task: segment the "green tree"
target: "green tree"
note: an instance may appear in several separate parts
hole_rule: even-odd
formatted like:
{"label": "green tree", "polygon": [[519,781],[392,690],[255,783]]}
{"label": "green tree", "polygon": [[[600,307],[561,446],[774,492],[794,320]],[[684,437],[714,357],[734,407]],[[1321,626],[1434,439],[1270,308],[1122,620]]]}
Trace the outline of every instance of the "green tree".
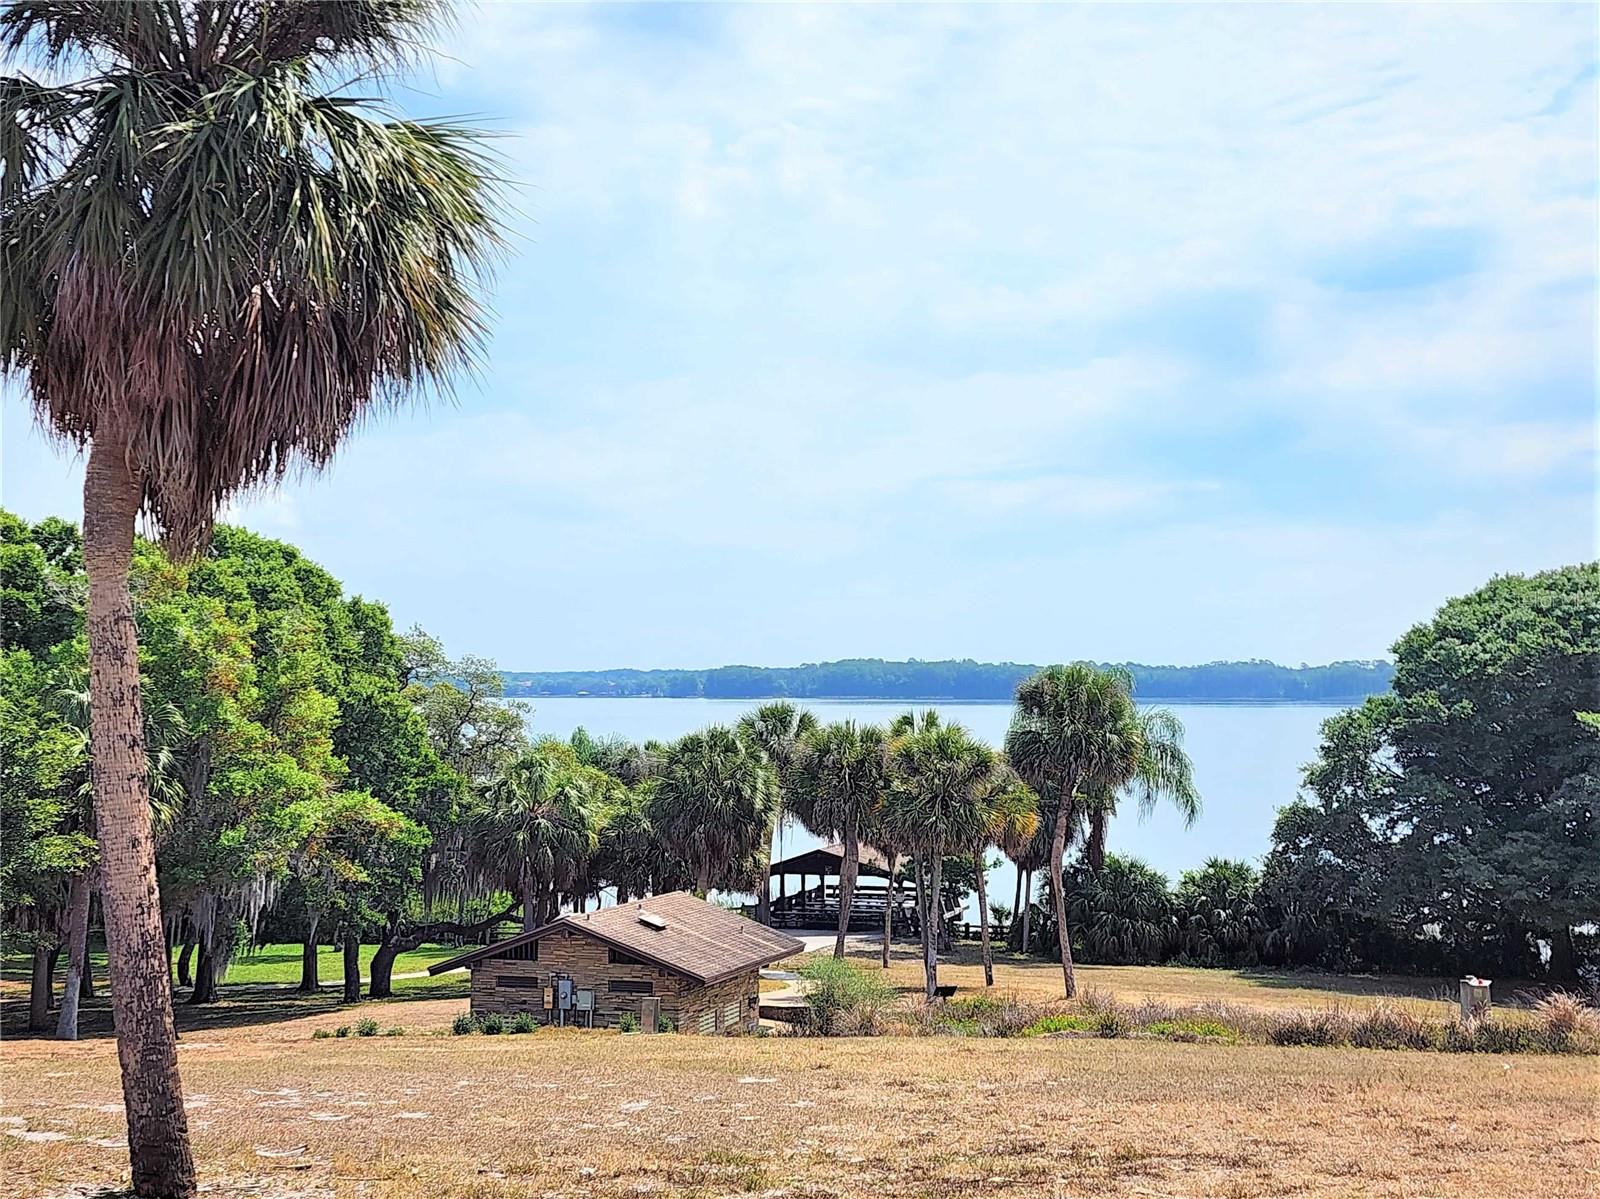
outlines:
{"label": "green tree", "polygon": [[988,893],[988,850],[993,846],[1009,854],[1021,854],[1037,835],[1040,824],[1038,796],[1005,764],[999,764],[984,796],[985,811],[984,825],[974,851],[975,886],[979,909],[981,948],[986,986],[993,986],[994,980]]}
{"label": "green tree", "polygon": [[278,477],[298,460],[320,467],[373,402],[451,377],[465,363],[482,326],[473,273],[497,241],[486,169],[470,133],[454,126],[381,118],[364,99],[329,94],[324,86],[407,53],[438,13],[427,0],[319,5],[199,0],[190,4],[93,4],[28,0],[0,12],[0,41],[35,53],[50,71],[48,83],[20,75],[0,79],[0,223],[8,233],[0,244],[0,368],[22,377],[40,417],[65,438],[88,447],[84,536],[98,829],[117,850],[104,856],[103,898],[135,1194],[189,1197],[196,1188],[182,1099],[144,775],[138,658],[128,581],[137,513],[145,509],[182,552],[202,549],[218,505],[239,488]]}
{"label": "green tree", "polygon": [[1182,873],[1174,897],[1182,949],[1186,957],[1205,965],[1250,965],[1255,961],[1264,926],[1255,900],[1260,882],[1259,872],[1249,862],[1211,857],[1200,868]]}
{"label": "green tree", "polygon": [[1117,964],[1149,964],[1161,961],[1176,939],[1177,925],[1167,877],[1138,859],[1110,853],[1099,873],[1082,863],[1065,878],[1069,918],[1080,931],[1085,952],[1093,961]]}
{"label": "green tree", "polygon": [[893,784],[886,801],[883,824],[890,838],[916,855],[926,997],[933,1000],[937,986],[939,934],[945,923],[943,887],[944,858],[948,852],[965,852],[988,834],[992,814],[986,801],[991,793],[998,760],[993,750],[976,741],[960,725],[925,722],[923,730],[894,737],[891,750]]}
{"label": "green tree", "polygon": [[761,706],[740,718],[737,733],[764,752],[774,771],[778,784],[778,803],[772,819],[773,823],[758,852],[759,877],[756,881],[757,919],[764,924],[770,924],[770,879],[767,874],[770,864],[774,832],[780,839],[785,815],[798,782],[797,769],[807,738],[818,729],[818,723],[812,713],[787,701],[775,701]]}
{"label": "green tree", "polygon": [[650,802],[650,821],[669,850],[688,865],[696,892],[704,897],[712,888],[741,890],[752,885],[752,875],[759,867],[764,842],[769,845],[774,816],[779,804],[779,783],[766,753],[726,727],[716,726],[680,738],[668,751]]}
{"label": "green tree", "polygon": [[790,767],[789,803],[796,817],[813,835],[839,839],[844,849],[840,870],[839,915],[833,956],[842,960],[859,871],[860,852],[864,831],[875,826],[890,783],[889,739],[884,729],[874,725],[860,726],[845,720],[807,731]]}
{"label": "green tree", "polygon": [[1052,793],[1057,799],[1048,866],[1065,992],[1071,998],[1076,991],[1062,873],[1069,830],[1082,815],[1087,796],[1102,806],[1124,788],[1133,788],[1142,807],[1149,807],[1163,797],[1171,799],[1191,821],[1198,812],[1199,799],[1192,782],[1192,765],[1181,747],[1182,725],[1163,709],[1140,710],[1132,699],[1132,678],[1125,670],[1076,664],[1047,667],[1018,686],[1016,709],[1006,739],[1006,755],[1024,779],[1042,795]]}

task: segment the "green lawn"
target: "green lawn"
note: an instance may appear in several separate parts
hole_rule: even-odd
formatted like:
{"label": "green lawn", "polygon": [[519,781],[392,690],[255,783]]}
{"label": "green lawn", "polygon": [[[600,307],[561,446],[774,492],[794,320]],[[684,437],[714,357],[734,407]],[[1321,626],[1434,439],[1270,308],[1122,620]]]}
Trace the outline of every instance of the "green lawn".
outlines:
{"label": "green lawn", "polygon": [[[298,984],[301,974],[301,945],[272,944],[259,947],[254,954],[235,956],[222,985]],[[465,976],[443,975],[431,978],[403,979],[402,975],[424,971],[432,964],[465,952],[462,948],[439,945],[426,945],[398,956],[394,964],[395,985],[408,990],[451,985]],[[324,947],[319,950],[318,964],[319,983],[326,988],[340,985],[343,975],[342,951]],[[31,959],[26,955],[8,953],[0,961],[0,976],[7,982],[25,983],[30,979]],[[97,978],[104,979],[106,971],[106,956],[102,946],[91,948],[90,959]],[[376,945],[362,945],[360,955],[362,977],[367,978]]]}

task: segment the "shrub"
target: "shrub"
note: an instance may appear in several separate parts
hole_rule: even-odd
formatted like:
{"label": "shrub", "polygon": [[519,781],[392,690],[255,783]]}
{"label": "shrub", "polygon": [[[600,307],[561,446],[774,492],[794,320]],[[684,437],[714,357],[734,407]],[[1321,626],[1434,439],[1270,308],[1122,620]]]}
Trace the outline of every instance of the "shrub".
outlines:
{"label": "shrub", "polygon": [[454,1035],[469,1035],[477,1030],[477,1021],[471,1013],[460,1013],[453,1020],[451,1030]]}
{"label": "shrub", "polygon": [[658,1017],[657,1030],[660,1033],[673,1033],[677,1030],[672,1020],[663,1015]]}
{"label": "shrub", "polygon": [[485,1035],[497,1035],[505,1031],[505,1021],[499,1013],[489,1013],[480,1018],[478,1025],[480,1031]]}
{"label": "shrub", "polygon": [[536,1031],[537,1024],[532,1012],[522,1011],[515,1014],[510,1023],[509,1029],[510,1033],[524,1034]]}
{"label": "shrub", "polygon": [[1294,1012],[1280,1017],[1270,1025],[1267,1035],[1272,1044],[1284,1046],[1334,1046],[1348,1044],[1350,1037],[1348,1023],[1335,1008]]}
{"label": "shrub", "polygon": [[1094,1031],[1102,1038],[1117,1038],[1126,1036],[1132,1029],[1132,1025],[1122,1008],[1115,1006],[1108,1006],[1094,1015]]}
{"label": "shrub", "polygon": [[1594,1053],[1600,1050],[1600,1010],[1590,1006],[1577,996],[1564,992],[1555,992],[1538,1001],[1532,1008],[1532,1020],[1545,1049],[1553,1053],[1583,1052]]}
{"label": "shrub", "polygon": [[1145,1030],[1153,1035],[1176,1041],[1196,1041],[1207,1040],[1228,1043],[1237,1043],[1240,1038],[1239,1029],[1215,1019],[1170,1019],[1150,1023]]}
{"label": "shrub", "polygon": [[349,1037],[351,1032],[350,1026],[346,1025],[338,1026],[334,1031],[334,1036],[341,1039]]}
{"label": "shrub", "polygon": [[1082,1014],[1057,1013],[1040,1017],[1031,1022],[1023,1031],[1022,1036],[1037,1036],[1065,1032],[1081,1032],[1092,1031],[1096,1026],[1096,1017]]}
{"label": "shrub", "polygon": [[1506,1022],[1492,1017],[1486,1017],[1472,1022],[1472,1046],[1476,1052],[1493,1053],[1518,1053],[1529,1052],[1542,1047],[1539,1031],[1531,1024]]}
{"label": "shrub", "polygon": [[311,1035],[313,1039],[331,1039],[333,1035],[331,1030],[324,1028],[320,1028],[313,1031]]}
{"label": "shrub", "polygon": [[804,964],[798,973],[811,984],[805,994],[809,1010],[809,1031],[822,1036],[855,1035],[871,1035],[881,1031],[884,1014],[894,997],[893,991],[875,974],[867,972],[848,962],[828,957],[816,957]]}
{"label": "shrub", "polygon": [[359,1020],[355,1027],[356,1035],[363,1037],[369,1037],[376,1036],[379,1030],[379,1024],[377,1020],[369,1017]]}
{"label": "shrub", "polygon": [[1354,1018],[1350,1031],[1350,1041],[1355,1047],[1373,1049],[1415,1049],[1422,1050],[1434,1048],[1439,1039],[1438,1027],[1430,1022],[1386,1005],[1380,1005]]}
{"label": "shrub", "polygon": [[619,1015],[618,1022],[619,1031],[626,1033],[638,1032],[641,1026],[638,1017],[630,1011],[624,1011]]}
{"label": "shrub", "polygon": [[402,1037],[406,1035],[403,1027],[397,1026],[393,1026],[384,1031],[383,1035],[387,1037]]}

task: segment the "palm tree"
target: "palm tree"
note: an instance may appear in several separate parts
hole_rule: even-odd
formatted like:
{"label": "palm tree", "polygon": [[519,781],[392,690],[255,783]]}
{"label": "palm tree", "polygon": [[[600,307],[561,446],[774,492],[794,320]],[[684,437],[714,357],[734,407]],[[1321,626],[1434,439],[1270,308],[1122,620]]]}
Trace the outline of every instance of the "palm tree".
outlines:
{"label": "palm tree", "polygon": [[983,837],[992,817],[985,800],[991,789],[997,759],[994,751],[974,740],[961,726],[931,722],[925,730],[894,738],[891,751],[893,781],[882,820],[891,840],[917,854],[926,996],[931,1002],[937,989],[938,930],[943,926],[942,869],[944,855],[955,847],[964,851]]}
{"label": "palm tree", "polygon": [[889,738],[883,729],[875,725],[859,726],[847,720],[812,731],[805,739],[795,764],[791,806],[806,828],[817,836],[839,836],[844,850],[840,871],[840,910],[833,957],[842,960],[859,871],[860,851],[863,831],[873,826],[889,784]]}
{"label": "palm tree", "polygon": [[716,725],[681,738],[668,750],[650,802],[650,821],[665,846],[688,865],[696,892],[704,897],[713,887],[736,886],[748,880],[757,862],[764,861],[763,848],[770,849],[773,818],[779,803],[779,781],[765,753],[727,728]]}
{"label": "palm tree", "polygon": [[[741,717],[737,727],[738,734],[765,753],[775,772],[779,786],[778,805],[773,816],[773,824],[780,839],[796,765],[805,738],[817,729],[818,722],[812,713],[787,701],[775,701],[763,705]],[[770,866],[773,831],[769,830],[758,856],[760,877],[756,880],[757,920],[763,924],[770,924],[770,879],[765,872]]]}
{"label": "palm tree", "polygon": [[443,12],[436,0],[307,4],[228,0],[157,3],[26,0],[0,11],[0,44],[37,54],[48,82],[21,75],[0,77],[0,279],[0,372],[22,377],[42,423],[88,452],[83,529],[97,825],[105,847],[102,889],[135,1194],[189,1197],[196,1187],[182,1098],[148,805],[136,637],[128,585],[136,517],[143,509],[179,553],[204,547],[217,507],[241,488],[277,479],[297,464],[325,466],[348,430],[378,403],[396,401],[467,366],[483,328],[476,276],[498,244],[489,174],[472,133],[456,125],[385,119],[368,101],[323,90],[407,54]]}
{"label": "palm tree", "polygon": [[1062,875],[1063,859],[1071,826],[1080,818],[1085,796],[1104,796],[1132,786],[1146,810],[1163,797],[1171,798],[1192,820],[1200,804],[1193,786],[1191,763],[1181,747],[1182,725],[1165,710],[1139,710],[1132,698],[1132,678],[1126,670],[1081,664],[1048,666],[1019,685],[1014,716],[1006,740],[1006,753],[1014,768],[1042,795],[1051,790],[1057,799],[1048,866],[1066,996],[1073,997],[1076,991]]}
{"label": "palm tree", "polygon": [[[172,827],[186,796],[181,777],[181,754],[191,735],[182,713],[173,703],[156,703],[145,713],[144,730],[147,753],[147,775],[153,837],[158,840]],[[87,947],[90,906],[99,871],[98,862],[72,874],[66,913],[67,970],[55,1035],[57,1039],[77,1040],[79,1005],[89,971]],[[75,791],[77,828],[93,833],[94,818],[89,691],[82,682],[60,693],[64,716],[71,732],[73,763],[66,782]]]}
{"label": "palm tree", "polygon": [[984,796],[984,824],[975,848],[975,877],[980,919],[982,956],[986,986],[993,986],[994,980],[987,889],[987,852],[994,845],[1010,855],[1031,843],[1039,827],[1038,798],[1008,766],[998,764]]}
{"label": "palm tree", "polygon": [[471,856],[487,879],[522,898],[524,932],[533,930],[554,917],[557,892],[570,888],[599,845],[601,804],[600,772],[581,765],[570,748],[559,741],[545,740],[507,766],[501,778],[491,785],[482,808],[472,821],[469,838]]}

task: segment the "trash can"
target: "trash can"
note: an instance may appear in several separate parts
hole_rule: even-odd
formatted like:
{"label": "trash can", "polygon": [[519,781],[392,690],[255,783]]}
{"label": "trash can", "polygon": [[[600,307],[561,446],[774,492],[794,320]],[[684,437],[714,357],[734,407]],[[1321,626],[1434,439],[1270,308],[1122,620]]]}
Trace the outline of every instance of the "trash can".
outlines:
{"label": "trash can", "polygon": [[1492,981],[1474,976],[1468,976],[1460,980],[1460,1008],[1461,1018],[1465,1021],[1475,1020],[1485,1015],[1490,1007],[1490,990]]}

